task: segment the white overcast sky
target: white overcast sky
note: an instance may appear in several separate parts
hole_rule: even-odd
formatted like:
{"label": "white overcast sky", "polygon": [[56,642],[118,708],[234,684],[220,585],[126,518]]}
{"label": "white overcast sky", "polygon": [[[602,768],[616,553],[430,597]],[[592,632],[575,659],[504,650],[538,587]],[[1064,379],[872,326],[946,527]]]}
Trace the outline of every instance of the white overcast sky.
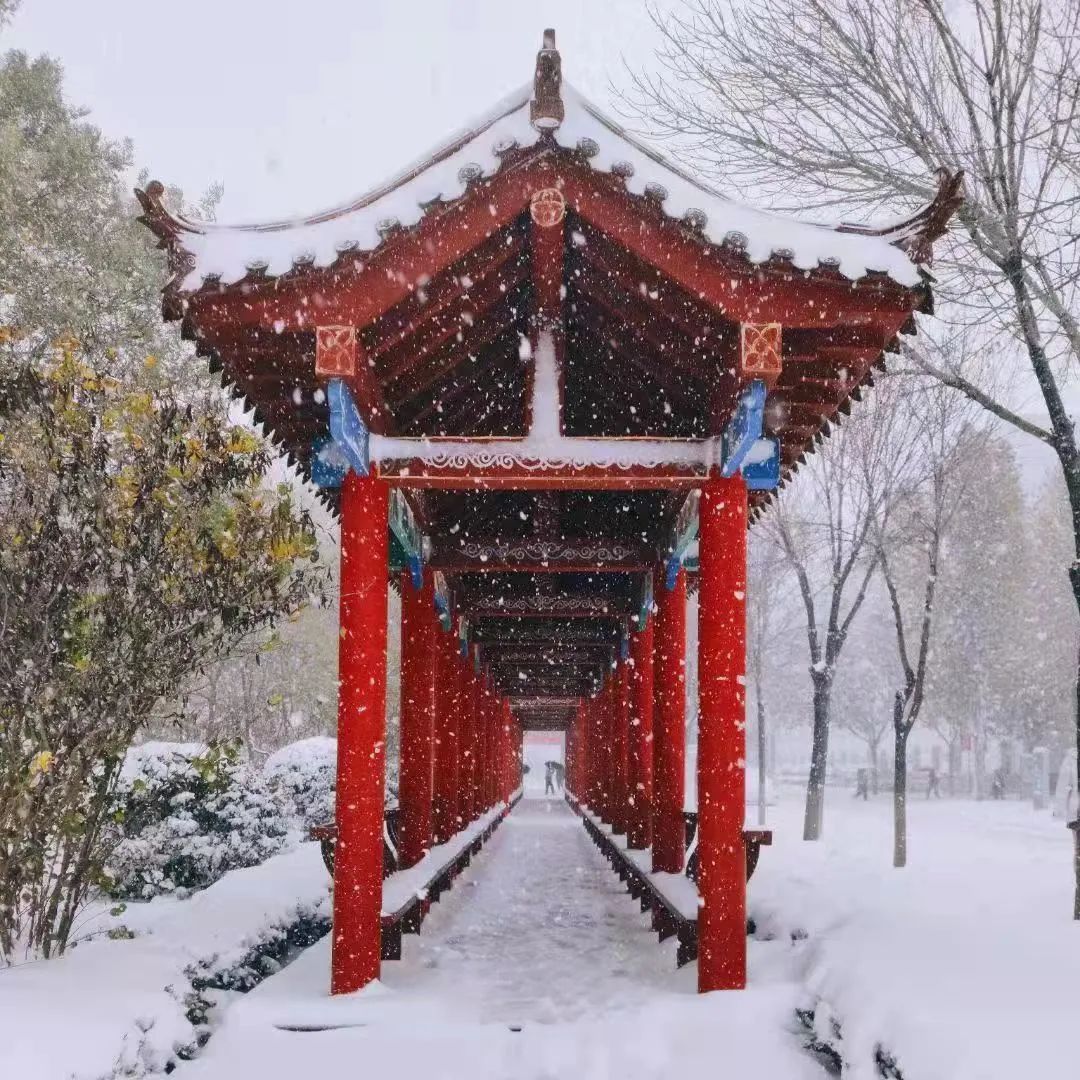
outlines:
{"label": "white overcast sky", "polygon": [[222,221],[259,220],[319,210],[362,192],[436,144],[530,78],[544,27],[556,27],[565,78],[602,106],[611,104],[610,82],[622,78],[623,58],[636,65],[650,64],[656,37],[643,0],[188,0],[170,6],[139,0],[24,0],[11,26],[0,37],[0,47],[50,54],[63,63],[68,99],[89,109],[91,118],[107,135],[134,139],[137,164],[194,198],[215,180],[224,183],[225,195],[217,215]]}
{"label": "white overcast sky", "polygon": [[[653,66],[657,36],[643,0],[188,0],[170,6],[139,0],[24,0],[12,24],[0,36],[0,48],[50,54],[63,64],[69,101],[90,109],[90,117],[108,136],[134,140],[136,165],[167,184],[178,184],[192,200],[215,181],[225,186],[217,218],[227,222],[268,220],[317,211],[343,202],[398,171],[530,78],[544,27],[555,26],[566,79],[601,106],[613,111],[612,83],[625,83],[624,62],[636,68]],[[1025,467],[1043,474],[1050,458],[1033,439],[1013,439]],[[677,7],[681,0],[653,0],[662,11]],[[1035,395],[1016,404],[1040,413]]]}

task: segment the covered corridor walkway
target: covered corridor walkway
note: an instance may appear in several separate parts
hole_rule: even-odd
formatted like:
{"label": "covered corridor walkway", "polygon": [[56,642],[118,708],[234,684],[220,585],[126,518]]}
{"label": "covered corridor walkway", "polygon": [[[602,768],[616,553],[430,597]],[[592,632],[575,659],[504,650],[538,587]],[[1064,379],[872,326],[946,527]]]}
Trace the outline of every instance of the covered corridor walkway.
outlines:
{"label": "covered corridor walkway", "polygon": [[599,1011],[645,1003],[659,991],[691,993],[695,990],[693,972],[676,974],[672,941],[661,946],[618,879],[590,841],[579,819],[562,800],[533,798],[521,802],[478,859],[475,874],[461,883],[426,923],[422,935],[408,939],[402,964],[384,966],[383,979],[389,987],[442,997],[472,1019],[518,1024],[571,1021]]}
{"label": "covered corridor walkway", "polygon": [[323,1080],[357,1076],[545,1080],[572,1076],[636,1078],[746,1076],[820,1080],[826,1073],[802,1048],[792,1020],[797,991],[787,969],[789,951],[785,943],[752,943],[750,959],[756,986],[746,994],[698,997],[692,968],[675,971],[672,941],[660,946],[642,916],[564,801],[533,798],[521,801],[451,892],[434,908],[420,935],[408,937],[402,961],[383,966],[383,981],[352,995],[326,996],[329,936],[233,1006],[200,1057],[183,1068],[189,1080],[222,1080],[242,1075],[268,1080],[315,1076]]}
{"label": "covered corridor walkway", "polygon": [[[401,591],[397,866],[413,869],[508,801],[520,782],[524,732],[563,733],[568,789],[634,858],[650,858],[642,873],[681,875],[686,862],[687,591],[697,589],[696,889],[694,940],[699,991],[743,989],[747,982],[746,881],[754,849],[744,828],[747,527],[862,393],[932,299],[923,265],[960,201],[961,175],[942,172],[936,199],[909,217],[880,228],[813,225],[735,205],[638,142],[564,82],[554,30],[545,30],[529,85],[389,183],[321,215],[260,226],[207,225],[170,212],[158,181],[138,192],[147,224],[171,258],[163,309],[341,517],[337,821],[321,834],[336,853],[330,992],[346,996],[390,974],[401,928],[384,909],[389,587]],[[489,861],[509,911],[494,900],[473,941],[469,920],[426,953],[433,966],[415,988],[439,983],[439,966],[484,951],[509,997],[500,1018],[540,1004],[520,991],[531,970],[550,982],[577,960],[580,979],[602,979],[616,998],[641,975],[634,961],[587,962],[604,948],[608,899],[567,819],[548,828],[522,809]],[[537,926],[564,917],[584,933],[568,949],[500,927],[531,896]],[[556,1012],[584,998],[563,985]]]}

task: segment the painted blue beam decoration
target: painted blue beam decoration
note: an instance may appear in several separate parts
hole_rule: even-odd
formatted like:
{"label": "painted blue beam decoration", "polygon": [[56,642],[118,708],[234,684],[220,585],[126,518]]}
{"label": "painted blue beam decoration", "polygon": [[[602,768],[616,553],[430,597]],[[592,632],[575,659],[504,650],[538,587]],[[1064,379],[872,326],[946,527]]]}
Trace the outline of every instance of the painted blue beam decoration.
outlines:
{"label": "painted blue beam decoration", "polygon": [[452,621],[449,591],[445,576],[440,572],[436,571],[433,578],[434,588],[434,605],[439,618],[440,624],[444,632],[449,632],[452,628]]}
{"label": "painted blue beam decoration", "polygon": [[349,468],[349,464],[333,439],[328,436],[321,436],[312,442],[312,456],[310,462],[310,473],[312,482],[320,488],[335,489],[340,487]]}
{"label": "painted blue beam decoration", "polygon": [[654,601],[653,584],[653,575],[648,572],[645,576],[643,595],[638,617],[638,630],[641,631],[646,628],[651,614]]}
{"label": "painted blue beam decoration", "polygon": [[369,446],[369,432],[359,412],[347,384],[342,379],[330,379],[328,386],[328,400],[330,412],[330,429],[333,440],[353,470],[360,475],[368,475],[370,471]]}
{"label": "painted blue beam decoration", "polygon": [[733,477],[739,471],[755,443],[762,437],[766,386],[762,380],[754,380],[741,394],[734,414],[723,434],[722,443],[723,455],[721,475],[726,478]]}
{"label": "painted blue beam decoration", "polygon": [[748,489],[754,491],[773,490],[778,487],[780,479],[780,444],[777,438],[758,439],[741,470]]}
{"label": "painted blue beam decoration", "polygon": [[669,591],[674,589],[679,571],[683,564],[685,554],[698,536],[698,506],[700,497],[697,492],[691,492],[679,512],[674,529],[674,536],[665,554],[661,554],[665,567],[665,588]]}
{"label": "painted blue beam decoration", "polygon": [[674,590],[676,584],[679,571],[682,566],[682,560],[681,556],[672,556],[667,559],[665,566],[665,587],[668,592]]}
{"label": "painted blue beam decoration", "polygon": [[423,541],[421,533],[408,502],[400,491],[395,490],[391,495],[389,517],[389,528],[403,551],[414,589],[421,589],[423,582]]}

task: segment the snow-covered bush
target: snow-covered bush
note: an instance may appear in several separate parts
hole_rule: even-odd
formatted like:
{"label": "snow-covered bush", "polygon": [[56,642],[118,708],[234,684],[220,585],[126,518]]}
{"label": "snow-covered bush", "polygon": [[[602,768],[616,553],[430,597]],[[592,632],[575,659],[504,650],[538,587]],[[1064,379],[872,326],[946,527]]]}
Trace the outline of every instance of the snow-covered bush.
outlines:
{"label": "snow-covered bush", "polygon": [[287,801],[274,790],[259,770],[240,760],[236,743],[205,746],[198,744],[148,743],[130,750],[126,758],[119,783],[114,817],[115,843],[107,864],[110,893],[119,898],[143,898],[207,886],[232,869],[256,865],[281,850],[288,840],[291,815]]}
{"label": "snow-covered bush", "polygon": [[289,744],[272,754],[265,763],[263,773],[270,786],[286,799],[299,821],[306,827],[333,821],[335,809],[334,797],[336,770],[337,743],[335,739],[324,737],[313,737]]}

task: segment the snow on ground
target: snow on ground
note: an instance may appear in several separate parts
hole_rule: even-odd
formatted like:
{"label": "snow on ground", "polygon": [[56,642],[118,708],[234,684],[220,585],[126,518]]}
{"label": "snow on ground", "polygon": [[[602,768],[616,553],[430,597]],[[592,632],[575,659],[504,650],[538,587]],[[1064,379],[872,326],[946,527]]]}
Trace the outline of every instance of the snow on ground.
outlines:
{"label": "snow on ground", "polygon": [[568,807],[559,800],[526,799],[517,807],[448,896],[435,906],[420,937],[405,937],[403,961],[383,964],[384,981],[358,994],[330,1000],[325,994],[329,944],[325,939],[235,1005],[199,1059],[182,1067],[185,1080],[226,1080],[242,1074],[272,1080],[315,1074],[327,1080],[359,1074],[411,1078],[493,1080],[566,1077],[681,1078],[729,1076],[789,1080],[824,1076],[820,1066],[802,1050],[791,1020],[799,989],[786,978],[787,942],[752,943],[753,989],[746,993],[696,996],[694,968],[675,971],[674,942],[661,944]]}
{"label": "snow on ground", "polygon": [[165,898],[146,904],[131,904],[113,924],[121,923],[137,934],[132,940],[113,940],[103,936],[83,942],[62,957],[0,969],[0,1078],[24,1080],[95,1080],[115,1074],[142,1075],[143,1069],[160,1070],[173,1058],[177,1047],[190,1044],[197,1033],[186,1014],[192,971],[207,977],[237,967],[255,948],[305,916],[328,916],[328,879],[317,844],[307,843],[255,867],[231,871],[210,887],[186,900]]}
{"label": "snow on ground", "polygon": [[813,844],[801,842],[801,803],[789,796],[771,816],[775,846],[765,849],[750,888],[750,909],[761,933],[790,941],[791,931],[805,931],[808,939],[790,945],[806,983],[808,1003],[818,1006],[819,1022],[831,1011],[841,1026],[852,1079],[875,1076],[868,1065],[878,1043],[894,1057],[905,1080],[1047,1080],[1076,1075],[1077,974],[1080,970],[1080,924],[1071,921],[1071,836],[1062,822],[1023,803],[911,800],[909,830],[909,865],[901,871],[891,868],[891,801],[887,795],[867,803],[830,790],[824,840]]}
{"label": "snow on ground", "polygon": [[[826,1035],[837,1021],[851,1080],[874,1077],[872,1058],[879,1045],[895,1059],[905,1080],[1051,1080],[1072,1075],[1080,928],[1071,921],[1070,835],[1059,820],[1015,802],[911,801],[909,867],[891,868],[891,804],[886,796],[867,803],[830,790],[823,841],[801,842],[801,802],[789,793],[769,812],[775,846],[764,849],[749,895],[759,937],[750,941],[750,991],[697,997],[694,966],[676,972],[673,941],[661,945],[568,808],[559,799],[524,799],[426,921],[422,936],[405,936],[403,961],[384,964],[384,981],[354,996],[328,998],[329,940],[319,942],[247,995],[225,994],[213,1036],[198,1058],[178,1065],[179,1080],[223,1080],[245,1075],[267,1080],[380,1074],[408,1078],[672,1077],[733,1076],[788,1080],[824,1076],[794,1030],[794,1009],[812,1007]],[[86,941],[63,958],[0,970],[0,1076],[31,1080],[86,1080],[159,1071],[195,1033],[184,1005],[194,971],[228,971],[303,911],[326,914],[327,880],[316,845],[309,844],[255,868],[237,871],[192,898],[131,905],[120,919],[139,935],[133,940]]]}

